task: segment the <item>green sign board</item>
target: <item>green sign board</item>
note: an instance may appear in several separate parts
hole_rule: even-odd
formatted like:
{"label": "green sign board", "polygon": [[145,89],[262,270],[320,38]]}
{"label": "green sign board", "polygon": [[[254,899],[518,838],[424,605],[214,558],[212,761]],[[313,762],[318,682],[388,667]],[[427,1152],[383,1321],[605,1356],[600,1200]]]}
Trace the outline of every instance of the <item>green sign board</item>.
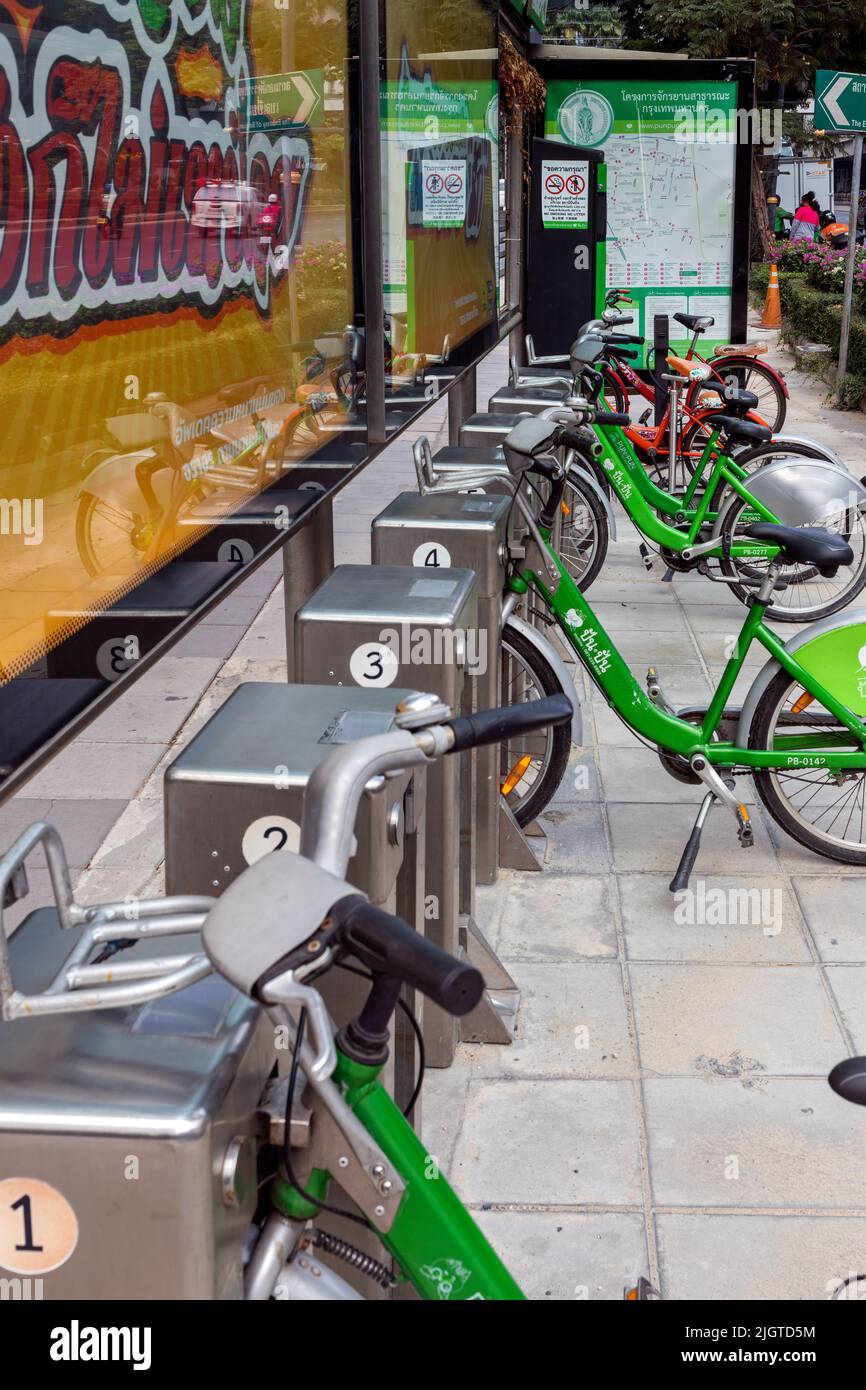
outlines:
{"label": "green sign board", "polygon": [[815,129],[854,131],[866,131],[866,75],[832,70],[818,70],[816,74],[814,123]]}
{"label": "green sign board", "polygon": [[262,130],[269,133],[324,123],[324,73],[320,70],[306,70],[252,78],[241,86],[241,110],[247,109],[247,130],[252,131]]}
{"label": "green sign board", "polygon": [[582,149],[593,148],[603,151],[607,184],[607,224],[604,251],[606,285],[628,291],[634,303],[635,329],[651,340],[654,316],[669,316],[672,342],[688,342],[688,333],[673,317],[676,313],[713,317],[715,326],[702,340],[702,351],[729,340],[732,300],[733,224],[737,91],[735,82],[655,79],[580,79],[551,77],[547,81],[546,137],[563,144],[562,164],[546,159],[542,182],[542,215],[545,226],[585,227],[587,214],[580,200],[585,169],[579,162]]}

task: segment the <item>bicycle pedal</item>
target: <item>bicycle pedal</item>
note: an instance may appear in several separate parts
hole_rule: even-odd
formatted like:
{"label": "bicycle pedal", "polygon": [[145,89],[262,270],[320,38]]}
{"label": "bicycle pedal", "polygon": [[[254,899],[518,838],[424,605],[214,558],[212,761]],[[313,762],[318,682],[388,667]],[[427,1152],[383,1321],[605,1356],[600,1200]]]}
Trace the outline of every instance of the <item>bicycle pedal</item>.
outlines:
{"label": "bicycle pedal", "polygon": [[738,838],[741,847],[746,848],[753,847],[754,843],[754,836],[753,829],[748,810],[745,805],[741,803],[737,811],[738,831]]}
{"label": "bicycle pedal", "polygon": [[639,545],[639,550],[645,567],[648,571],[652,571],[655,559],[654,555],[642,541]]}

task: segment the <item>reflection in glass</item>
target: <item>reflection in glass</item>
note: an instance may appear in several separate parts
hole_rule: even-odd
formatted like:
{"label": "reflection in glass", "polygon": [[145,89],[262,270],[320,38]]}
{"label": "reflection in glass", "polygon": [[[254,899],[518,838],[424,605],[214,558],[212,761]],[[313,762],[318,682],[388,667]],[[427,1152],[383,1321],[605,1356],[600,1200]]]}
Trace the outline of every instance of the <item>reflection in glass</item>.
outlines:
{"label": "reflection in glass", "polygon": [[[0,686],[20,675],[57,675],[50,652],[95,613],[104,614],[175,556],[210,566],[211,591],[226,577],[225,565],[248,559],[327,484],[301,468],[309,454],[339,436],[351,409],[352,343],[345,338],[354,310],[348,183],[351,157],[347,0],[172,0],[1,2],[0,9],[0,382],[5,429],[0,476]],[[77,675],[109,681],[90,645],[82,643]],[[208,588],[204,571],[194,586],[177,581],[175,612]]]}

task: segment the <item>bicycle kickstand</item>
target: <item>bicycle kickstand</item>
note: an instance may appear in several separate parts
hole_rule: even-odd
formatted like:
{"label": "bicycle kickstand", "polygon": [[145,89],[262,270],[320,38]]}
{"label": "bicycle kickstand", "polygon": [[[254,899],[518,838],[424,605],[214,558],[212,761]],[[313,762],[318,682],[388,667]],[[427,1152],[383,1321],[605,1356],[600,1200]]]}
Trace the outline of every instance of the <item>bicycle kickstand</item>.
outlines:
{"label": "bicycle kickstand", "polygon": [[709,763],[703,754],[695,753],[690,760],[691,768],[708,789],[702,801],[693,827],[684,849],[676,872],[669,886],[671,892],[675,893],[687,889],[700,846],[702,832],[710,811],[715,804],[725,805],[733,814],[737,822],[739,844],[744,848],[752,847],[754,843],[753,829],[748,810],[744,804],[738,800],[733,790],[733,779],[723,779]]}

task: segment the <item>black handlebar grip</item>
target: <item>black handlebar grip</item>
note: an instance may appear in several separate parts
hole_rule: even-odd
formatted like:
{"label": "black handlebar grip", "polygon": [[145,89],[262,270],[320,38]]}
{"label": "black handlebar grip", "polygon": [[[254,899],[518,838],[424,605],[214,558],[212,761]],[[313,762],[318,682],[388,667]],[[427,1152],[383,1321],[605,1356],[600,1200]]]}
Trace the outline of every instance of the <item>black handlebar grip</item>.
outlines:
{"label": "black handlebar grip", "polygon": [[454,719],[449,723],[454,735],[452,753],[495,743],[554,725],[564,724],[571,721],[574,711],[573,701],[564,692],[534,701],[493,709]]}
{"label": "black handlebar grip", "polygon": [[634,360],[639,356],[638,350],[613,345],[608,348],[609,356],[619,359]]}
{"label": "black handlebar grip", "polygon": [[643,346],[645,342],[644,336],[633,334],[627,334],[611,333],[606,335],[606,341],[614,343],[633,344]]}
{"label": "black handlebar grip", "polygon": [[360,896],[353,895],[339,901],[330,911],[329,917],[337,926],[340,943],[372,971],[394,977],[418,990],[452,1016],[459,1017],[466,1015],[476,1006],[485,988],[483,976],[475,967],[450,955],[399,918],[375,906]]}
{"label": "black handlebar grip", "polygon": [[630,416],[626,413],[602,411],[598,411],[596,417],[596,423],[604,425],[613,425],[623,427],[627,427],[632,423]]}

